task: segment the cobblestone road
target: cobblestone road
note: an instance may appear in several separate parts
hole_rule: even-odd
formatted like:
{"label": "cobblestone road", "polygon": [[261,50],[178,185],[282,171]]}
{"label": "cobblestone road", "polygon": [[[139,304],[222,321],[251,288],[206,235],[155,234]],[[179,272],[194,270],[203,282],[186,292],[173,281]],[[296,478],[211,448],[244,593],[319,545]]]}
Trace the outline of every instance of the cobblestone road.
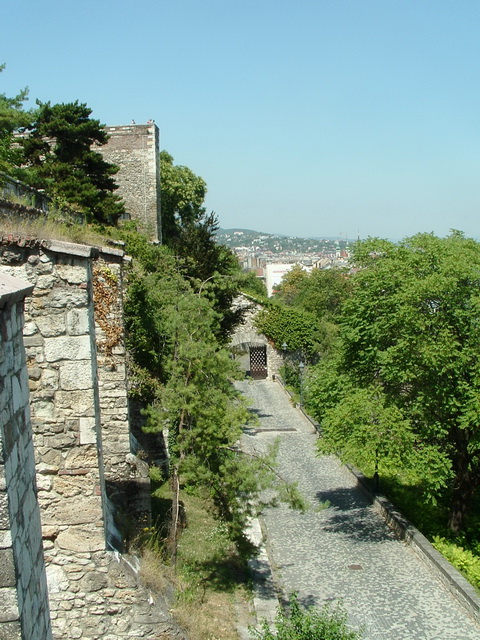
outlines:
{"label": "cobblestone road", "polygon": [[296,590],[302,603],[321,607],[324,602],[341,601],[348,612],[349,623],[356,628],[363,627],[365,640],[480,640],[480,629],[409,546],[396,539],[381,517],[356,488],[352,476],[332,457],[315,457],[316,435],[312,426],[292,405],[280,385],[268,380],[238,382],[238,387],[250,401],[250,405],[260,418],[259,429],[250,431],[245,437],[245,447],[263,451],[273,439],[280,437],[279,461],[281,474],[289,481],[297,481],[304,496],[310,501],[311,508],[303,515],[283,505],[266,509],[261,518],[266,534],[267,549],[277,585],[286,595]]}

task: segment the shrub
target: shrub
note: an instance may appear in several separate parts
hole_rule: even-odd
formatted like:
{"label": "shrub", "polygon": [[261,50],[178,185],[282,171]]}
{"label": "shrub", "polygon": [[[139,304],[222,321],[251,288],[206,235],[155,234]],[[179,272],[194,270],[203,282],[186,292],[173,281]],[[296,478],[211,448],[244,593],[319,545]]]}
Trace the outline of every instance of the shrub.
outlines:
{"label": "shrub", "polygon": [[326,605],[318,611],[311,609],[301,609],[296,594],[292,594],[289,614],[279,609],[275,621],[275,630],[270,630],[267,620],[263,622],[260,630],[251,629],[252,637],[256,640],[360,640],[361,636],[358,632],[348,629],[346,622],[346,614],[340,606],[333,607]]}

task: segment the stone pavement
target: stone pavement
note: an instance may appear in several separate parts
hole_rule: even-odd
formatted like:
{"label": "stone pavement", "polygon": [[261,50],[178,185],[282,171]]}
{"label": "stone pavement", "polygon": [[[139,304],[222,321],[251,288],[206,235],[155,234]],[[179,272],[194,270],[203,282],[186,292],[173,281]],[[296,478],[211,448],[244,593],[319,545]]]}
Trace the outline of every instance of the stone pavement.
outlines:
{"label": "stone pavement", "polygon": [[276,438],[280,438],[279,471],[287,481],[296,481],[312,507],[304,514],[294,511],[283,505],[265,510],[260,518],[276,586],[284,596],[296,591],[302,603],[319,607],[328,602],[342,602],[348,613],[349,624],[355,628],[362,628],[364,640],[480,640],[480,628],[414,551],[406,544],[395,537],[382,518],[356,487],[356,482],[350,473],[333,457],[317,457],[315,448],[316,434],[308,420],[294,407],[279,384],[268,380],[256,381],[246,380],[236,383],[261,421],[257,428],[248,430],[244,438],[244,448],[262,451]]}

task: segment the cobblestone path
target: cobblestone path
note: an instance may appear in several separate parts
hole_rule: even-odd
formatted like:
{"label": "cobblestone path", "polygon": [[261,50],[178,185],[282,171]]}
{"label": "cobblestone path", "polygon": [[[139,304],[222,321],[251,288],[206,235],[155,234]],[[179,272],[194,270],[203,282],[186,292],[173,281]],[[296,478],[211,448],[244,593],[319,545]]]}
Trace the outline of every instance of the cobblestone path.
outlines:
{"label": "cobblestone path", "polygon": [[316,457],[315,450],[316,435],[312,426],[299,411],[295,409],[279,384],[268,380],[254,381],[245,380],[238,383],[238,387],[249,400],[250,406],[259,415],[260,425],[245,435],[244,447],[262,452],[273,439],[280,438],[279,469],[285,479],[298,482],[299,487],[312,506],[307,513],[301,514],[283,505],[266,509],[261,518],[266,535],[266,545],[277,585],[285,595],[296,591],[303,604],[321,606],[326,602],[341,601],[348,612],[349,622],[355,628],[363,627],[365,640],[480,640],[480,629],[409,546],[396,538],[379,515],[356,488],[353,477],[332,457]]}

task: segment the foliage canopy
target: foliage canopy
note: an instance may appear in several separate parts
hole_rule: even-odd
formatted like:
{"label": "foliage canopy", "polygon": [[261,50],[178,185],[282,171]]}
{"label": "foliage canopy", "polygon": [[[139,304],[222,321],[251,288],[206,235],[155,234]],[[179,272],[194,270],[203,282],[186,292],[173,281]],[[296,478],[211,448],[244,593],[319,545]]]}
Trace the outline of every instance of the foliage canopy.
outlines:
{"label": "foliage canopy", "polygon": [[[398,465],[414,465],[423,472],[426,493],[432,497],[440,493],[447,494],[450,500],[449,526],[454,532],[464,528],[474,495],[480,484],[480,337],[479,332],[480,292],[480,244],[453,231],[447,238],[441,239],[431,234],[419,234],[398,244],[372,238],[357,245],[354,258],[359,271],[352,280],[352,294],[344,304],[341,323],[341,348],[338,359],[333,364],[333,376],[339,373],[335,407],[326,397],[326,386],[335,387],[332,376],[322,376],[321,371],[310,380],[310,387],[317,418],[321,420],[331,448],[347,454],[351,446],[372,456],[383,439],[395,446],[385,451],[388,458],[394,454]],[[377,416],[376,420],[361,418],[362,412]],[[341,392],[346,380],[351,392]],[[387,431],[377,429],[383,422]]]}
{"label": "foliage canopy", "polygon": [[23,167],[21,177],[33,187],[46,190],[60,206],[76,206],[86,217],[87,221],[95,221],[112,225],[125,210],[122,200],[114,192],[117,187],[113,177],[118,171],[117,167],[105,161],[102,155],[93,148],[105,144],[108,138],[104,128],[97,119],[91,119],[91,109],[78,101],[53,105],[37,101],[38,107],[33,114],[33,119],[24,129],[24,134],[20,140],[23,156]]}

